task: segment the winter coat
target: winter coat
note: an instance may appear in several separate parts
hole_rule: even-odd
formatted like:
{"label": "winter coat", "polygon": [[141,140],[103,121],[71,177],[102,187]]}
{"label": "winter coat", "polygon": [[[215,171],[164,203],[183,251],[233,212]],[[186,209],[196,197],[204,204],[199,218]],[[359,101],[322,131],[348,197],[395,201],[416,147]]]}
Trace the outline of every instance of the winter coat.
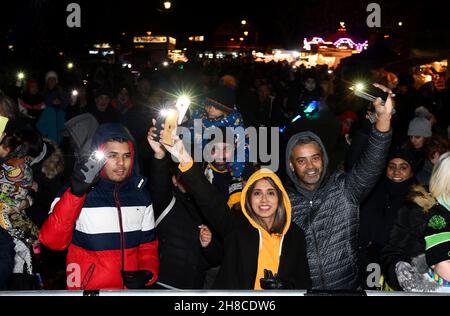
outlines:
{"label": "winter coat", "polygon": [[173,188],[169,169],[170,163],[169,159],[152,159],[151,174],[150,182],[156,221],[159,245],[158,249],[160,257],[160,267],[158,283],[181,289],[201,289],[204,283],[206,270],[213,266],[220,265],[222,249],[213,232],[213,239],[208,247],[202,248],[199,239],[199,225],[207,224],[191,196]]}
{"label": "winter coat", "polygon": [[[328,157],[324,146],[319,138],[311,132],[305,132],[294,135],[289,141],[286,152],[286,171],[292,183],[288,190],[293,208],[292,220],[306,233],[308,259],[312,278],[313,289],[328,290],[348,290],[357,288],[358,278],[357,256],[359,209],[359,205],[375,185],[383,169],[384,169],[392,132],[382,133],[372,127],[368,143],[354,167],[347,174],[339,171],[330,174],[326,173],[328,162]],[[290,167],[290,158],[294,147],[298,140],[307,136],[312,137],[321,146],[323,157],[323,173],[317,187],[314,191],[310,191],[303,187],[294,171]]]}
{"label": "winter coat", "polygon": [[368,199],[361,205],[360,218],[360,227],[359,232],[361,249],[365,258],[369,260],[368,262],[379,262],[379,258],[381,251],[388,242],[391,230],[398,216],[399,211],[406,201],[406,197],[409,192],[411,186],[417,182],[413,177],[400,183],[396,183],[384,176],[373,191]]}
{"label": "winter coat", "polygon": [[99,124],[112,123],[116,123],[120,121],[119,117],[119,113],[110,105],[107,107],[105,111],[99,111],[95,104],[93,104],[88,107],[88,113],[92,114],[95,117]]}
{"label": "winter coat", "polygon": [[[55,199],[52,205],[51,213],[41,229],[39,238],[42,243],[53,250],[62,250],[68,247],[67,262],[68,289],[120,289],[124,287],[120,271],[150,270],[153,274],[153,278],[147,285],[152,284],[157,278],[159,267],[159,263],[157,251],[158,243],[156,236],[152,204],[148,193],[145,189],[145,179],[138,174],[137,165],[137,159],[131,135],[121,126],[117,124],[104,124],[97,129],[92,142],[92,149],[97,149],[109,139],[120,138],[129,141],[133,163],[131,174],[124,182],[118,183],[112,182],[101,176],[99,181],[88,193],[81,197],[73,195],[69,189]],[[80,272],[77,279],[73,276],[76,271]]]}
{"label": "winter coat", "polygon": [[[59,144],[62,139],[62,130],[64,129],[65,117],[65,109],[67,105],[67,99],[63,92],[57,89],[48,92],[45,99],[46,107],[44,111],[41,114],[37,122],[36,126],[42,136],[46,137]],[[56,105],[53,104],[53,98],[58,98],[62,104]]]}
{"label": "winter coat", "polygon": [[[0,226],[7,230],[14,238],[15,242],[20,239],[29,253],[32,245],[38,240],[38,229],[21,207],[22,202],[28,201],[29,204],[33,204],[33,199],[30,198],[30,193],[33,180],[32,170],[30,166],[31,157],[26,156],[21,158],[14,156],[3,163],[0,167]],[[32,273],[31,259],[28,253],[25,260],[29,274]],[[14,271],[22,273],[23,267],[19,268],[17,267]]]}
{"label": "winter coat", "polygon": [[30,164],[33,172],[33,179],[38,185],[38,191],[33,195],[34,201],[33,205],[26,210],[28,217],[40,228],[48,215],[48,211],[55,197],[58,193],[63,184],[62,179],[62,173],[64,169],[64,159],[62,151],[59,148],[57,144],[48,139],[44,139],[44,147],[41,159],[35,160]]}
{"label": "winter coat", "polygon": [[254,289],[259,282],[258,275],[265,266],[261,266],[262,254],[266,258],[267,253],[276,249],[267,249],[275,243],[266,244],[264,240],[273,239],[276,235],[261,231],[264,229],[252,220],[245,209],[245,195],[251,184],[263,177],[270,177],[279,187],[283,194],[283,201],[287,215],[286,224],[278,244],[279,248],[278,257],[273,257],[278,263],[278,271],[271,271],[275,274],[278,273],[279,278],[284,281],[286,286],[297,289],[309,289],[311,284],[308,263],[306,257],[306,248],[304,235],[301,229],[291,223],[291,209],[288,197],[280,181],[273,172],[262,169],[258,171],[248,180],[241,197],[241,206],[242,212],[230,212],[226,202],[214,186],[209,183],[202,173],[196,164],[183,172],[182,177],[205,217],[224,241],[224,258],[213,287],[219,289]]}
{"label": "winter coat", "polygon": [[30,116],[34,119],[37,120],[42,112],[45,108],[46,107],[43,96],[39,94],[32,94],[28,92],[24,92],[18,99],[18,103],[19,109],[21,112],[26,114]]}
{"label": "winter coat", "polygon": [[13,270],[15,253],[14,248],[14,243],[11,237],[7,232],[7,231],[0,227],[0,290],[5,290],[10,276]]}
{"label": "winter coat", "polygon": [[393,290],[401,290],[395,271],[395,267],[398,262],[403,261],[410,263],[411,259],[421,254],[425,253],[425,231],[427,223],[427,219],[425,211],[432,207],[435,202],[422,186],[414,186],[408,196],[408,203],[399,210],[398,217],[392,229],[388,243],[382,250],[381,259],[382,272],[386,281]]}
{"label": "winter coat", "polygon": [[64,109],[51,106],[47,106],[45,110],[41,114],[36,126],[39,131],[43,136],[48,138],[57,143],[60,143],[62,139],[62,131],[64,127],[65,117],[65,113]]}

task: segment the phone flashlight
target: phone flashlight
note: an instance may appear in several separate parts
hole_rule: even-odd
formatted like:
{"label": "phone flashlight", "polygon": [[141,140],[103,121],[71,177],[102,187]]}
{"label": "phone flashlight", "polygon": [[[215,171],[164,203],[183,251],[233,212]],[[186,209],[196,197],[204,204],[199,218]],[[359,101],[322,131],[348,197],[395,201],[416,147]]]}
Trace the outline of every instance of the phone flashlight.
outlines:
{"label": "phone flashlight", "polygon": [[350,90],[352,90],[356,96],[372,102],[374,102],[378,97],[382,99],[382,105],[384,105],[386,101],[389,94],[388,93],[381,90],[382,89],[375,88],[371,86],[366,87],[363,83],[358,83],[351,87],[350,86]]}
{"label": "phone flashlight", "polygon": [[95,151],[94,154],[95,159],[99,161],[103,160],[104,158],[105,160],[105,155],[103,151]]}
{"label": "phone flashlight", "polygon": [[178,125],[182,124],[183,120],[188,109],[191,103],[191,102],[190,98],[186,95],[180,95],[182,96],[178,97],[175,107],[177,108],[178,112]]}

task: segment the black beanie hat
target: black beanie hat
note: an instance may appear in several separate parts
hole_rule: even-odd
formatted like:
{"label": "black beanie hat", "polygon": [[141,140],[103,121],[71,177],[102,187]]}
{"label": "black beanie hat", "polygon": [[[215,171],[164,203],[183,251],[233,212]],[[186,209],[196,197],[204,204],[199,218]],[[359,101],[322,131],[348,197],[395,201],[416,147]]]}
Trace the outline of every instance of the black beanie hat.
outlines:
{"label": "black beanie hat", "polygon": [[234,110],[235,100],[235,92],[231,88],[224,86],[218,86],[207,94],[207,96],[204,102],[204,106],[212,106],[228,113],[232,112]]}
{"label": "black beanie hat", "polygon": [[399,158],[405,160],[410,166],[413,170],[413,172],[415,168],[417,163],[416,159],[414,155],[410,150],[404,149],[396,149],[392,151],[391,151],[389,155],[388,156],[387,162],[391,161],[392,159]]}

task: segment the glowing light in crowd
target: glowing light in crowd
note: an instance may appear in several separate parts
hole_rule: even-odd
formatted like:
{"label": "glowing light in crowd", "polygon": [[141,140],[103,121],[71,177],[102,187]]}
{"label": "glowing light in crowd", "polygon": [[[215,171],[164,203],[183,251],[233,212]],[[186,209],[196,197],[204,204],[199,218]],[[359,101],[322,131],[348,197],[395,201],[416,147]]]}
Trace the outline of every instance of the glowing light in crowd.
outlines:
{"label": "glowing light in crowd", "polygon": [[165,117],[169,114],[169,110],[167,109],[161,109],[159,113],[161,117]]}
{"label": "glowing light in crowd", "polygon": [[72,90],[72,96],[76,97],[77,95],[78,97],[78,93],[79,94],[77,90]]}
{"label": "glowing light in crowd", "polygon": [[398,26],[402,26],[404,24],[401,22],[402,21],[398,22]]}
{"label": "glowing light in crowd", "polygon": [[67,68],[69,69],[73,69],[74,65],[72,62],[70,62],[67,64]]}
{"label": "glowing light in crowd", "polygon": [[163,64],[164,67],[166,67],[170,64],[166,61],[164,61]]}
{"label": "glowing light in crowd", "polygon": [[94,154],[95,159],[100,160],[104,159],[105,157],[105,155],[103,151],[95,151]]}
{"label": "glowing light in crowd", "polygon": [[365,86],[364,85],[363,83],[358,83],[355,85],[355,89],[361,91],[363,90]]}
{"label": "glowing light in crowd", "polygon": [[19,72],[17,75],[17,77],[19,80],[23,80],[25,78],[25,74],[23,72]]}
{"label": "glowing light in crowd", "polygon": [[307,107],[304,111],[304,113],[309,114],[307,113],[311,113],[318,108],[318,102],[315,100],[314,100],[310,102]]}
{"label": "glowing light in crowd", "polygon": [[168,10],[171,8],[172,4],[170,1],[165,1],[164,4],[163,3],[165,9]]}
{"label": "glowing light in crowd", "polygon": [[247,21],[246,20],[242,20],[241,23],[242,25],[246,25],[247,23]]}
{"label": "glowing light in crowd", "polygon": [[244,36],[248,36],[249,32],[248,31],[244,31]]}
{"label": "glowing light in crowd", "polygon": [[190,104],[191,104],[191,100],[189,96],[187,95],[180,95],[177,100],[176,105],[176,107],[179,113],[178,120],[178,124],[182,124],[184,117],[188,109]]}
{"label": "glowing light in crowd", "polygon": [[291,122],[293,123],[302,117],[300,116],[302,115],[297,115],[297,116],[293,118]]}

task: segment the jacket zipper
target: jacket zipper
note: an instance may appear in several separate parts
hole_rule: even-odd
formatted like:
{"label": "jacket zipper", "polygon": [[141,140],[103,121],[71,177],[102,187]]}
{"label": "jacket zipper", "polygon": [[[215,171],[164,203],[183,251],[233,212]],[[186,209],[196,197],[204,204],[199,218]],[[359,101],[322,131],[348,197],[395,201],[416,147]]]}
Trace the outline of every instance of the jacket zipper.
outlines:
{"label": "jacket zipper", "polygon": [[[124,240],[123,225],[121,208],[119,196],[119,185],[116,185],[114,189],[114,198],[116,207],[118,211],[119,222],[120,234],[120,238],[121,258],[121,276],[124,269],[124,247],[125,249]],[[122,278],[122,287],[124,290],[124,284]]]}
{"label": "jacket zipper", "polygon": [[[324,287],[325,283],[324,274],[321,259],[319,255],[319,251],[317,243],[317,240],[314,228],[311,222],[311,218],[309,214],[308,217],[309,225],[311,228],[314,240],[314,247],[316,252],[318,264],[320,272],[320,276],[322,284],[322,287]],[[313,202],[311,201],[310,201],[310,207],[312,211]]]}

